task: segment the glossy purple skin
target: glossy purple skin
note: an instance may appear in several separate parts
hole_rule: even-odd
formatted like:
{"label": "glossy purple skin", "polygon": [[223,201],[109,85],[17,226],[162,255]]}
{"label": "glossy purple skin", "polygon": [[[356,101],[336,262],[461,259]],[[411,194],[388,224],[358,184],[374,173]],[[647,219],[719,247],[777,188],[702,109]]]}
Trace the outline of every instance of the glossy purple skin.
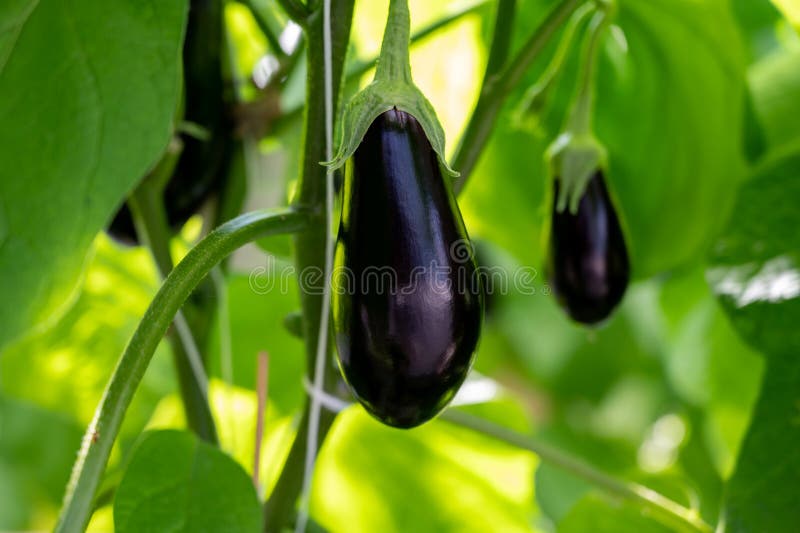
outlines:
{"label": "glossy purple skin", "polygon": [[407,113],[390,109],[373,122],[351,160],[351,173],[346,177],[341,221],[335,258],[333,301],[334,328],[341,370],[351,390],[372,416],[389,425],[402,428],[414,427],[434,417],[452,399],[468,373],[479,336],[482,318],[481,293],[475,263],[463,222],[450,189],[445,184],[436,155],[418,121]]}
{"label": "glossy purple skin", "polygon": [[549,279],[558,301],[573,320],[586,324],[596,324],[606,319],[621,300],[629,283],[630,271],[628,253],[620,223],[608,193],[602,172],[598,170],[591,179],[581,200],[576,214],[571,214],[569,210],[559,213],[555,205],[559,191],[559,179],[554,182],[554,202],[552,214],[548,268]]}

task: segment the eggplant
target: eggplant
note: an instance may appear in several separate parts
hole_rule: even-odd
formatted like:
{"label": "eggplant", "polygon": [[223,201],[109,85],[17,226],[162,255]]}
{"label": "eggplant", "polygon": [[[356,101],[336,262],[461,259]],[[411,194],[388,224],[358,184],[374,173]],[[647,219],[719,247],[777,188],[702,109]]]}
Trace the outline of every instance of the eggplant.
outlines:
{"label": "eggplant", "polygon": [[603,322],[621,301],[630,279],[630,267],[628,253],[621,225],[608,192],[602,171],[597,170],[592,176],[574,214],[567,209],[560,212],[556,207],[559,191],[559,179],[554,182],[554,201],[552,213],[547,270],[550,283],[559,303],[573,320],[589,325]]}
{"label": "eggplant", "polygon": [[340,369],[352,392],[370,414],[387,425],[405,429],[419,425],[436,416],[455,395],[471,367],[482,324],[482,294],[473,252],[452,191],[445,181],[436,155],[421,125],[412,115],[394,108],[375,118],[351,159],[342,198],[342,216],[336,245],[332,300],[334,330]]}

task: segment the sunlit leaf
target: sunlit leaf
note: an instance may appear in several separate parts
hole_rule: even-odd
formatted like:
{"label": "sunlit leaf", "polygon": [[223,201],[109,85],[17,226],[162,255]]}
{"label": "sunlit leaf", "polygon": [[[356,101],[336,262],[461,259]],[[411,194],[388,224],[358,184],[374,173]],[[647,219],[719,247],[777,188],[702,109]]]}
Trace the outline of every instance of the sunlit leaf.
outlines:
{"label": "sunlit leaf", "polygon": [[115,530],[119,532],[166,531],[185,532],[214,531],[259,532],[261,525],[261,510],[251,480],[238,464],[215,447],[198,440],[192,434],[171,430],[146,433],[136,448],[117,492],[114,503],[114,516]]}

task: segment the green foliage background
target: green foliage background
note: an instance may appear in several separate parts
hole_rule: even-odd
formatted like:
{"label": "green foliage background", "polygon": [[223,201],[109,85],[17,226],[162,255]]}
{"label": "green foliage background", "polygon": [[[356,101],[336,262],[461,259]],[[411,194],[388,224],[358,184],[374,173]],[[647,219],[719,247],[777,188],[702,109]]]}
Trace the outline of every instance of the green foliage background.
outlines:
{"label": "green foliage background", "polygon": [[[618,30],[601,50],[595,129],[610,153],[609,179],[628,233],[636,279],[615,317],[596,331],[569,324],[539,276],[535,295],[512,292],[495,297],[476,359],[476,383],[490,383],[492,393],[469,407],[472,412],[557,446],[618,477],[643,483],[734,532],[794,531],[800,521],[800,209],[800,42],[796,32],[800,8],[789,0],[619,0]],[[148,253],[112,243],[101,231],[138,180],[158,161],[180,118],[181,49],[187,2],[71,1],[10,0],[0,10],[0,531],[52,528],[79,442],[123,348],[159,285]],[[105,482],[118,490],[94,515],[89,531],[141,531],[174,525],[176,530],[257,531],[260,527],[259,499],[270,491],[292,439],[302,401],[303,345],[282,326],[285,315],[298,309],[296,280],[265,295],[253,289],[252,274],[271,256],[275,267],[260,283],[288,265],[289,245],[272,238],[233,257],[223,284],[227,313],[218,312],[208,349],[213,409],[221,435],[221,450],[199,443],[185,430],[167,343],[160,346],[128,413]],[[439,420],[407,433],[383,427],[355,406],[339,416],[320,454],[311,496],[314,525],[334,531],[669,531],[632,502],[619,501],[577,477],[518,449]],[[520,122],[516,107],[549,60],[553,43],[508,101],[484,154],[459,201],[470,235],[480,243],[483,262],[513,272],[522,265],[542,269],[548,187],[542,153],[561,125],[576,75],[576,58],[572,56],[541,114]],[[478,94],[492,31],[492,2],[414,46],[411,56],[415,79],[439,113],[452,152]],[[304,91],[302,62],[281,86],[278,103],[284,115],[262,138],[248,137],[233,171],[248,185],[245,208],[284,205],[297,177],[301,142],[298,106]],[[248,79],[262,55],[274,52],[244,4],[228,2],[226,19],[239,98],[251,102],[265,96]],[[258,495],[246,479],[253,467],[256,353],[270,351],[270,394]],[[348,61],[353,65],[377,53],[388,2],[359,0]],[[519,1],[512,46],[518,49],[555,0]],[[413,28],[442,17],[459,2],[410,1]],[[202,221],[195,216],[172,243],[179,256],[200,236]],[[278,29],[287,21],[273,0],[259,0],[254,7]],[[229,350],[233,358],[231,376],[220,361]]]}

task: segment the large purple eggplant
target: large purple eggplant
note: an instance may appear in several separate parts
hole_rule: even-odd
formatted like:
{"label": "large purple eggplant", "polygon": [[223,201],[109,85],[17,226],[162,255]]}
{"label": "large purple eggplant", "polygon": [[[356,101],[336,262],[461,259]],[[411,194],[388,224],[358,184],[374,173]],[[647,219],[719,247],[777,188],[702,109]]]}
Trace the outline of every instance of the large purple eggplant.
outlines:
{"label": "large purple eggplant", "polygon": [[374,120],[352,158],[343,196],[342,217],[336,249],[333,300],[334,327],[341,371],[356,397],[372,415],[390,426],[409,428],[425,422],[440,412],[453,397],[469,371],[480,332],[482,317],[482,296],[471,246],[459,211],[449,186],[444,181],[436,154],[418,121],[409,114],[392,108]]}

